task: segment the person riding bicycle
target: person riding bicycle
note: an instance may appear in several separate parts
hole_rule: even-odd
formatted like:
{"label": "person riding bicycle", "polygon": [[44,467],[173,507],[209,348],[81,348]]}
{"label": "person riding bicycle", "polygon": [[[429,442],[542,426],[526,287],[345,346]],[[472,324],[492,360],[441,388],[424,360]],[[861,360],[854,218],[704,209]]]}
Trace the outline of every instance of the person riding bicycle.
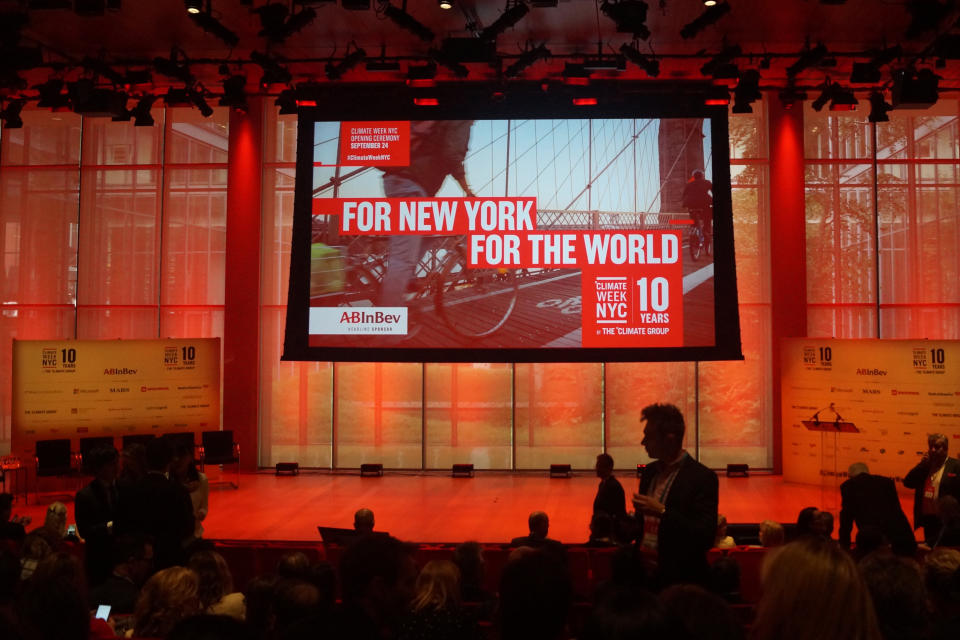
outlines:
{"label": "person riding bicycle", "polygon": [[691,179],[685,185],[682,198],[682,204],[689,212],[703,239],[709,238],[712,234],[712,183],[704,178],[704,171],[697,169],[693,171]]}
{"label": "person riding bicycle", "polygon": [[[434,197],[449,174],[458,183],[467,197],[475,197],[466,179],[464,163],[468,148],[472,120],[435,120],[410,122],[410,161],[407,166],[395,167],[383,167],[383,187],[386,197],[397,198],[411,198]],[[415,276],[415,270],[421,254],[421,237],[416,235],[396,235],[389,238],[386,269],[383,279],[379,307],[403,306],[406,291]]]}

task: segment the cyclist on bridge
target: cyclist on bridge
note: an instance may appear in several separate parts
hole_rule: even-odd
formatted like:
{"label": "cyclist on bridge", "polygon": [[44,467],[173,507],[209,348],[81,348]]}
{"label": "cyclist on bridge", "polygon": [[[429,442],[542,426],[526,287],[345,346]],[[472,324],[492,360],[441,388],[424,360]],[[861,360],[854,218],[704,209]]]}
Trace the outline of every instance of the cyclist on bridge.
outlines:
{"label": "cyclist on bridge", "polygon": [[691,179],[685,185],[682,198],[682,205],[688,209],[698,228],[705,233],[711,229],[713,200],[712,195],[712,183],[704,178],[704,172],[699,169],[693,171]]}

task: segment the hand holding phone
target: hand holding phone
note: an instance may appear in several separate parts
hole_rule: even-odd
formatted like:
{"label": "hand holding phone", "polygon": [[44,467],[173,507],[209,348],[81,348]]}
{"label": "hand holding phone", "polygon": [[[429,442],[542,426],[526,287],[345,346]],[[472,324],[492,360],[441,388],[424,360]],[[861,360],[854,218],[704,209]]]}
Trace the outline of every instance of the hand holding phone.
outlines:
{"label": "hand holding phone", "polygon": [[97,611],[95,617],[106,621],[109,617],[111,609],[111,605],[102,604],[98,606]]}

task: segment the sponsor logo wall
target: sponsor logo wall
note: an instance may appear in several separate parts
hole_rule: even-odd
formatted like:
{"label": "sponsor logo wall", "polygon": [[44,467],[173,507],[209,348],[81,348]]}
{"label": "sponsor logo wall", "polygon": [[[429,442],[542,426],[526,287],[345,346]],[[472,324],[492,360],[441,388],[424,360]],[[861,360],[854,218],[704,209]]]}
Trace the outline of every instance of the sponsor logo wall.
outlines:
{"label": "sponsor logo wall", "polygon": [[12,451],[23,455],[33,451],[35,440],[71,438],[77,451],[79,438],[99,436],[120,436],[130,434],[198,431],[219,429],[220,420],[220,338],[205,339],[28,341],[15,340],[13,344],[13,398]]}
{"label": "sponsor logo wall", "polygon": [[[843,481],[850,463],[867,462],[871,472],[901,479],[918,461],[927,448],[927,433],[939,432],[949,436],[951,457],[960,456],[960,341],[798,339],[784,340],[782,366],[782,410],[784,479],[789,482],[821,484],[832,479]],[[850,422],[857,428],[857,433],[839,432]],[[808,429],[803,421],[827,430],[822,433]]]}

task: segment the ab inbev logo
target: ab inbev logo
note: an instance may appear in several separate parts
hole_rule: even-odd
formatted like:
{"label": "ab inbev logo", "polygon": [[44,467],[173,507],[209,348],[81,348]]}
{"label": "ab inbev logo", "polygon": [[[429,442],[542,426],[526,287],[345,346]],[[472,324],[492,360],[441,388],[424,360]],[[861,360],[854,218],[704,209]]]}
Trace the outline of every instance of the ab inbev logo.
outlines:
{"label": "ab inbev logo", "polygon": [[408,331],[408,309],[404,307],[312,307],[310,311],[309,334],[346,335],[406,335]]}

